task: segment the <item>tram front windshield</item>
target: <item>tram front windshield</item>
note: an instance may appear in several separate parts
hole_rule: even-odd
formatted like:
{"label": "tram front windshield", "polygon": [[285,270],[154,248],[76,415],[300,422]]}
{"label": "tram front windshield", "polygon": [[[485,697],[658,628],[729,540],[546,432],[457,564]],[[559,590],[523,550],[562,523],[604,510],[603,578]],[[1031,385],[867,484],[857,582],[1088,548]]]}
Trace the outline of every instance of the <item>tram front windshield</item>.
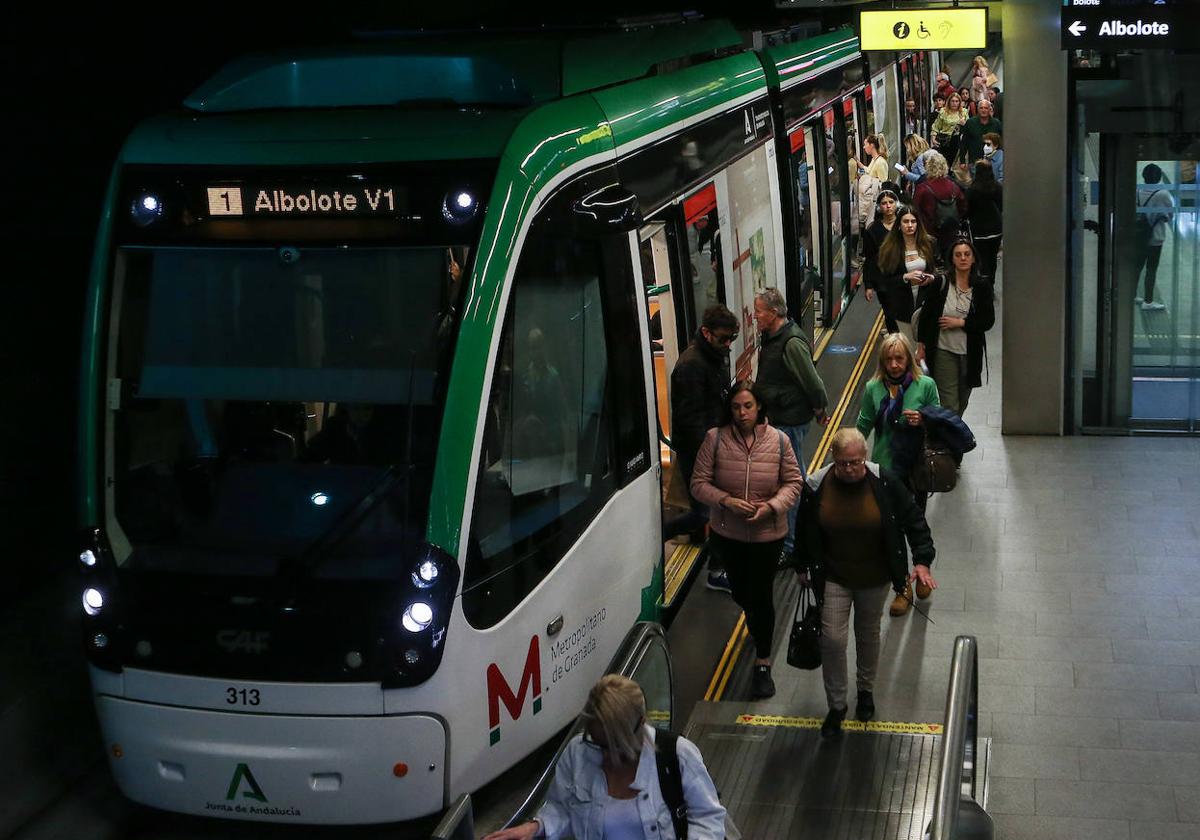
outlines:
{"label": "tram front windshield", "polygon": [[344,579],[399,579],[409,567],[408,556],[422,541],[445,388],[469,248],[446,246],[422,248],[126,248],[119,252],[111,325],[116,330],[108,395],[110,536],[119,563],[133,570],[269,577],[297,567],[317,577]]}

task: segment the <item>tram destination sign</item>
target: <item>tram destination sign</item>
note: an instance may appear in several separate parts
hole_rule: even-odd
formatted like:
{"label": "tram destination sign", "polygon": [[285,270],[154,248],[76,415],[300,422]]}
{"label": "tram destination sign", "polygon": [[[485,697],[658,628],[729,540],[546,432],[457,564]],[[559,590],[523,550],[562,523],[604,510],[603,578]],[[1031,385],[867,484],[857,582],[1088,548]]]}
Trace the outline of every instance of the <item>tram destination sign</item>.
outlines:
{"label": "tram destination sign", "polygon": [[389,217],[405,211],[407,202],[404,190],[392,184],[346,180],[333,183],[324,182],[272,183],[256,184],[247,182],[210,184],[205,187],[206,214],[213,218],[290,218]]}
{"label": "tram destination sign", "polygon": [[1200,24],[1200,7],[1190,4],[1101,4],[1097,1],[1072,0],[1073,5],[1064,5],[1061,10],[1061,43],[1063,49],[1086,49],[1103,51],[1115,49],[1139,48],[1144,49],[1200,49],[1197,33]]}
{"label": "tram destination sign", "polygon": [[980,49],[987,45],[987,8],[955,8],[941,7],[918,9],[911,8],[860,12],[859,29],[862,50],[925,50]]}

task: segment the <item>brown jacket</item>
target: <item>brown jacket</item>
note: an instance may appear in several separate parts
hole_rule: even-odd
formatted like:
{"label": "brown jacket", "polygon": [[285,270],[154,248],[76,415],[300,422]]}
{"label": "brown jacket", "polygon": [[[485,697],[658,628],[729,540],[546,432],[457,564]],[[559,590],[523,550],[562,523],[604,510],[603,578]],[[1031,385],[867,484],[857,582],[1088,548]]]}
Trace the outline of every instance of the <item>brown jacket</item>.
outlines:
{"label": "brown jacket", "polygon": [[[733,426],[729,425],[709,430],[697,455],[690,488],[693,496],[710,509],[710,525],[715,532],[727,538],[743,542],[760,543],[785,538],[788,530],[787,513],[799,498],[802,482],[802,474],[789,440],[777,428],[764,424],[757,427],[753,446],[748,448]],[[766,502],[774,514],[755,522],[722,507],[720,502],[731,496],[755,503]]]}

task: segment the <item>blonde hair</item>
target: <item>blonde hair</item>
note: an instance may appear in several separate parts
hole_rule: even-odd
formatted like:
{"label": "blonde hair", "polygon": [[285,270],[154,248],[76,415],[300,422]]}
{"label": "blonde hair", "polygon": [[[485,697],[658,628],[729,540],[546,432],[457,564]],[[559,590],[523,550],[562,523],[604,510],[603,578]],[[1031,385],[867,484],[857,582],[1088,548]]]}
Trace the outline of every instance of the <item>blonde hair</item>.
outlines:
{"label": "blonde hair", "polygon": [[907,136],[904,141],[905,148],[910,165],[914,162],[918,156],[930,148],[928,143],[924,138],[919,135],[914,133]]}
{"label": "blonde hair", "polygon": [[946,177],[950,171],[945,157],[938,151],[934,150],[929,152],[925,159],[926,177],[931,178]]}
{"label": "blonde hair", "polygon": [[842,453],[853,446],[860,447],[865,454],[867,446],[864,436],[856,427],[845,427],[839,429],[834,435],[831,442],[831,452],[836,453]]}
{"label": "blonde hair", "polygon": [[879,156],[885,159],[889,158],[889,152],[886,139],[882,134],[871,134],[866,137],[866,142],[875,146]]}
{"label": "blonde hair", "polygon": [[603,735],[609,758],[615,764],[623,766],[637,765],[645,738],[642,726],[646,715],[644,694],[639,685],[629,678],[614,673],[601,678],[590,691],[582,713],[586,726],[598,728]]}
{"label": "blonde hair", "polygon": [[880,342],[877,364],[877,370],[873,378],[877,380],[885,380],[888,376],[886,369],[885,359],[894,349],[901,348],[906,358],[907,371],[912,374],[914,381],[920,379],[922,375],[920,367],[917,363],[911,341],[900,332],[887,334]]}

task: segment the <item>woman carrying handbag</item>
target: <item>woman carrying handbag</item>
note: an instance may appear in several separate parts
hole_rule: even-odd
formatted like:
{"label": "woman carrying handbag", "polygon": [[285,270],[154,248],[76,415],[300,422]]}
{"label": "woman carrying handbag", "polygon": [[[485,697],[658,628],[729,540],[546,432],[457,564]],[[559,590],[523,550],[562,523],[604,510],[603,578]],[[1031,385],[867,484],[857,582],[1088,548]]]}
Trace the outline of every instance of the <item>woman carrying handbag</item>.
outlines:
{"label": "woman carrying handbag", "polygon": [[[858,430],[844,427],[835,434],[831,447],[833,462],[807,479],[800,506],[804,537],[796,546],[796,566],[802,585],[812,581],[821,609],[821,665],[829,710],[820,730],[823,738],[839,737],[847,711],[848,672],[846,660],[850,615],[853,609],[856,641],[856,719],[865,722],[873,719],[876,712],[873,691],[880,652],[880,624],[889,589],[901,593],[913,579],[932,591],[938,585],[929,571],[936,552],[925,519],[901,478],[867,460],[866,441]],[[912,551],[913,573],[909,576],[909,546]]]}

